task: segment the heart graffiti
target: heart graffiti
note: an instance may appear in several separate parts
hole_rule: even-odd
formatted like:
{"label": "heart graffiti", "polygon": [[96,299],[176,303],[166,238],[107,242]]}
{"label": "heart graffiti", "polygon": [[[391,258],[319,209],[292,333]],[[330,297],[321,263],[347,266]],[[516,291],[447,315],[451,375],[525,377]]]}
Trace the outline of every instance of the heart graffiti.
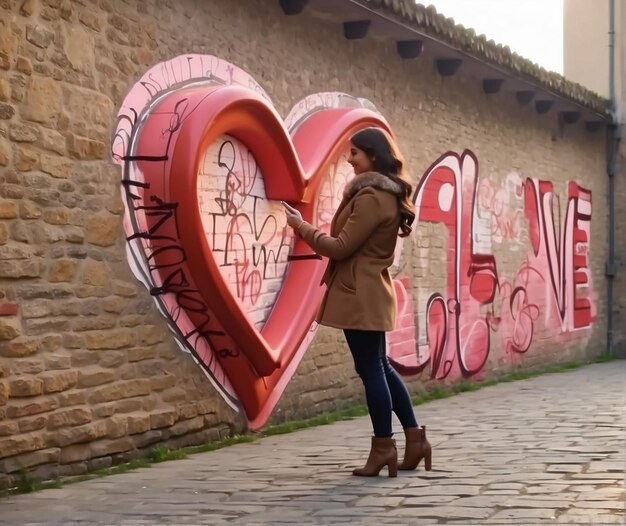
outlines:
{"label": "heart graffiti", "polygon": [[127,251],[132,270],[149,290],[183,350],[190,352],[231,406],[242,408],[252,429],[265,424],[315,334],[314,319],[323,291],[319,284],[325,265],[287,228],[278,201],[285,200],[298,208],[305,219],[325,230],[350,171],[345,160],[349,136],[363,127],[376,126],[390,131],[386,122],[367,102],[337,93],[311,95],[296,105],[284,122],[263,90],[249,75],[231,64],[211,56],[185,55],[155,66],[143,76],[127,96],[120,111],[113,141],[113,159],[123,167],[123,180]]}

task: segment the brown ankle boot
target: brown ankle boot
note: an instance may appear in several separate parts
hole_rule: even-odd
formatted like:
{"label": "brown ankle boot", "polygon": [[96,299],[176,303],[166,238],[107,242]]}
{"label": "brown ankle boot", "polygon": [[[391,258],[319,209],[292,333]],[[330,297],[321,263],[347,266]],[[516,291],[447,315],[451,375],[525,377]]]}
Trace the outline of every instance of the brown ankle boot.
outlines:
{"label": "brown ankle boot", "polygon": [[372,437],[372,441],[371,448],[368,459],[364,467],[353,470],[353,475],[358,476],[377,476],[384,466],[388,466],[388,473],[389,477],[396,477],[398,465],[397,462],[397,451],[395,441],[391,437],[385,438]]}
{"label": "brown ankle boot", "polygon": [[432,468],[432,448],[426,437],[426,427],[421,425],[421,430],[419,427],[407,428],[404,429],[406,440],[404,457],[403,461],[397,468],[401,470],[411,470],[416,469],[421,460],[425,459],[425,470],[429,472]]}

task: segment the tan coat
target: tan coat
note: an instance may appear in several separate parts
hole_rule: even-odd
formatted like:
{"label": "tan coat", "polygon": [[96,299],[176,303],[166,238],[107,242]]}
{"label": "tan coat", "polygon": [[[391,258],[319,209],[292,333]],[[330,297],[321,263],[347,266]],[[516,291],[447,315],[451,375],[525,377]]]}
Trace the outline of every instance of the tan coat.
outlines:
{"label": "tan coat", "polygon": [[352,329],[386,331],[395,329],[396,303],[392,280],[388,270],[394,259],[394,251],[399,230],[400,216],[398,196],[402,195],[402,188],[398,183],[377,172],[367,172],[357,176],[346,185],[343,199],[338,208],[331,223],[330,235],[325,234],[306,222],[301,223],[296,230],[306,243],[320,255],[330,258],[322,282],[328,286],[317,319],[320,324],[343,329]]}

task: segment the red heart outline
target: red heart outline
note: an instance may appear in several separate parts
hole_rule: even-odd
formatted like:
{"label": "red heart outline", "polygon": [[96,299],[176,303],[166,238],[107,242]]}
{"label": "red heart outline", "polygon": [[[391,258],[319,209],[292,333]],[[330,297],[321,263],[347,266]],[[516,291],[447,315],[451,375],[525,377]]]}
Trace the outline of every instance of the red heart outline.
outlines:
{"label": "red heart outline", "polygon": [[[129,159],[135,160],[147,184],[136,191],[135,197],[145,203],[168,203],[175,207],[176,221],[165,223],[162,214],[144,210],[145,230],[150,233],[152,253],[148,255],[156,282],[172,291],[186,283],[191,293],[180,297],[179,306],[198,329],[197,338],[206,338],[232,386],[252,428],[258,428],[265,423],[280,395],[279,391],[291,377],[304,351],[302,346],[318,308],[324,290],[318,285],[325,266],[320,260],[299,261],[297,265],[290,264],[272,312],[260,333],[252,325],[226,284],[206,239],[197,199],[197,180],[200,163],[205,150],[224,133],[239,140],[251,151],[264,175],[267,199],[288,201],[297,206],[306,220],[313,221],[317,192],[330,165],[344,150],[351,135],[363,127],[376,126],[391,131],[381,115],[362,108],[325,109],[312,114],[297,127],[292,140],[280,117],[263,97],[244,87],[203,84],[174,91],[157,100],[142,117],[135,149]],[[291,255],[310,253],[303,241],[297,238]],[[176,240],[180,248],[167,248],[160,243]],[[208,368],[207,356],[196,355],[203,367]],[[181,274],[174,278],[171,269],[178,266]]]}

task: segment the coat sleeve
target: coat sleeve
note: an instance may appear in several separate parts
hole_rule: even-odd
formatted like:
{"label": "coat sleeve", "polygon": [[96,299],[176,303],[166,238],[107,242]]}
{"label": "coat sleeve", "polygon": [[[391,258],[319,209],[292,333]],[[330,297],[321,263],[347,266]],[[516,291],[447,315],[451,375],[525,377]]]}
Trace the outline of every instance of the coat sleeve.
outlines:
{"label": "coat sleeve", "polygon": [[354,208],[345,225],[337,237],[329,236],[305,221],[297,227],[297,232],[309,246],[319,254],[334,260],[342,260],[348,258],[360,248],[384,219],[385,215],[382,209],[382,204],[373,191],[364,190],[355,196]]}

